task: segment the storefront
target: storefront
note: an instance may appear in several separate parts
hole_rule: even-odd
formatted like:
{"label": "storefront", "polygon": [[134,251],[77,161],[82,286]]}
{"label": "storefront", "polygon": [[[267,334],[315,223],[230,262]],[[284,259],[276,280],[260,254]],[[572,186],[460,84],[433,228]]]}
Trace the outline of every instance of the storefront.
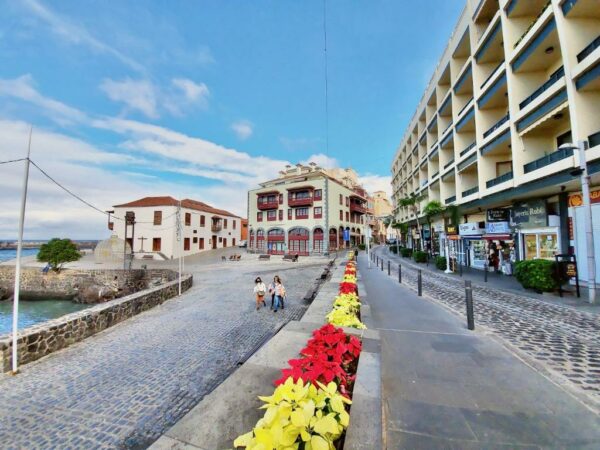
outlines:
{"label": "storefront", "polygon": [[516,260],[516,252],[515,243],[510,224],[510,209],[503,208],[497,209],[489,209],[486,213],[486,225],[485,234],[483,237],[487,244],[488,266],[491,270],[501,272],[506,275],[512,275],[513,271],[513,265]]}
{"label": "storefront", "polygon": [[516,203],[513,210],[513,220],[518,231],[519,242],[521,259],[525,260],[538,259],[554,260],[554,255],[560,253],[559,236],[559,217],[556,215],[548,215],[547,201],[538,199],[525,202]]}
{"label": "storefront", "polygon": [[[568,196],[568,236],[570,245],[574,250],[578,263],[579,279],[587,283],[589,275],[588,272],[587,260],[588,252],[585,229],[585,208],[583,205],[583,197],[581,193],[575,193]],[[595,256],[600,254],[600,189],[593,187],[590,191],[590,197]],[[596,269],[596,280],[598,280],[600,272],[600,258],[595,257]]]}
{"label": "storefront", "polygon": [[478,269],[485,269],[486,263],[487,263],[486,242],[483,238],[484,232],[485,230],[482,228],[483,222],[469,222],[459,225],[459,234],[461,238],[462,246],[462,252],[464,255],[465,265]]}

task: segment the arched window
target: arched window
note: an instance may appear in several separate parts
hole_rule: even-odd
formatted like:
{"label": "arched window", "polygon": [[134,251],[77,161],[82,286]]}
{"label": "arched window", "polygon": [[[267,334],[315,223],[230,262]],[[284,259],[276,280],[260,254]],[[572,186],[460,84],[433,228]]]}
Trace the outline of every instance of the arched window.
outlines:
{"label": "arched window", "polygon": [[288,248],[290,253],[302,255],[307,256],[309,253],[309,249],[308,245],[309,239],[309,230],[302,228],[293,228],[288,231]]}
{"label": "arched window", "polygon": [[267,233],[267,250],[269,254],[273,254],[280,255],[284,254],[285,236],[285,231],[280,228],[270,229]]}
{"label": "arched window", "polygon": [[338,237],[337,239],[338,234],[336,229],[330,229],[329,236],[329,249],[330,251],[336,249],[337,249],[338,243]]}
{"label": "arched window", "polygon": [[260,229],[256,231],[257,239],[257,245],[256,247],[258,251],[264,252],[265,250],[265,241],[264,230]]}
{"label": "arched window", "polygon": [[254,243],[255,239],[254,230],[250,230],[249,235],[249,243],[248,248],[253,249],[254,247]]}
{"label": "arched window", "polygon": [[316,228],[313,232],[313,252],[316,253],[323,253],[323,242],[324,234],[322,229],[320,228]]}

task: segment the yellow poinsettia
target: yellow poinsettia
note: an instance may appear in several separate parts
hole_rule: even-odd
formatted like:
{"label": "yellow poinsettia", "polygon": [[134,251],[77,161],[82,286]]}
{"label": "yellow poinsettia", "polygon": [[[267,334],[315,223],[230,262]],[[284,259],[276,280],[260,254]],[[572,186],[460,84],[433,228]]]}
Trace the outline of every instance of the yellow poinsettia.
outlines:
{"label": "yellow poinsettia", "polygon": [[358,318],[356,314],[352,312],[347,308],[334,308],[326,317],[329,323],[336,326],[348,327],[360,329],[366,329],[366,327]]}

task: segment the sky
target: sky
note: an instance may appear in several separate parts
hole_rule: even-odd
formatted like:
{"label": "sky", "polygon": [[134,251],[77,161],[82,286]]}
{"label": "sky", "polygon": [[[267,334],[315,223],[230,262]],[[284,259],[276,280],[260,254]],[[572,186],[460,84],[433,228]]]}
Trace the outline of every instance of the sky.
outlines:
{"label": "sky", "polygon": [[[31,160],[62,185],[100,210],[145,196],[158,195],[197,199],[245,217],[248,190],[275,176],[286,164],[314,162],[325,167],[353,167],[368,190],[390,190],[390,162],[464,5],[464,0],[362,0],[251,0],[147,1],[87,0],[0,0],[0,162],[25,157],[31,128]],[[31,166],[24,239],[67,237],[74,239],[102,239],[109,236],[106,216],[74,199]],[[0,239],[16,239],[24,162],[0,164]],[[326,10],[328,108],[326,104],[324,19]]]}

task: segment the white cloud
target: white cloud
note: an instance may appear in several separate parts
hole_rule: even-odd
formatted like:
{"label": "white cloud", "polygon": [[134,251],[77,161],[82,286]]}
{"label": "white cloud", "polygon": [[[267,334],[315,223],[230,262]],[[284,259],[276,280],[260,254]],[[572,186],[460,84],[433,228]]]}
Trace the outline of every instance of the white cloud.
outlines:
{"label": "white cloud", "polygon": [[359,181],[365,188],[370,194],[376,191],[384,191],[388,196],[391,202],[392,189],[391,186],[391,176],[384,176],[371,174],[367,174],[363,176],[359,176]]}
{"label": "white cloud", "polygon": [[300,162],[303,164],[307,164],[311,162],[315,163],[319,166],[326,169],[337,168],[340,166],[338,161],[334,158],[321,153],[317,153],[319,154],[314,154],[310,156],[305,160]]}
{"label": "white cloud", "polygon": [[206,101],[206,99],[209,95],[209,90],[205,83],[196,83],[192,80],[180,78],[176,78],[172,80],[172,83],[175,87],[180,89],[187,100],[191,102]]}
{"label": "white cloud", "polygon": [[94,37],[87,29],[80,25],[72,23],[67,19],[53,12],[36,0],[23,0],[22,4],[36,17],[46,23],[55,34],[71,44],[87,46],[93,50],[102,53],[110,55],[129,67],[139,72],[144,72],[145,68],[141,64],[102,41]]}
{"label": "white cloud", "polygon": [[240,140],[245,140],[249,138],[253,133],[253,124],[246,120],[235,121],[231,126],[231,128],[236,135]]}
{"label": "white cloud", "polygon": [[116,81],[109,79],[104,79],[99,88],[104,91],[110,99],[116,102],[121,102],[125,104],[128,110],[136,110],[151,118],[158,118],[159,116],[157,109],[157,94],[154,86],[149,80],[134,80],[127,78],[121,81]]}
{"label": "white cloud", "polygon": [[66,124],[76,122],[81,122],[86,120],[86,115],[78,110],[58,101],[43,96],[37,91],[32,77],[29,73],[20,77],[13,79],[0,79],[0,96],[7,96],[22,100],[37,106],[51,118],[61,124]]}

